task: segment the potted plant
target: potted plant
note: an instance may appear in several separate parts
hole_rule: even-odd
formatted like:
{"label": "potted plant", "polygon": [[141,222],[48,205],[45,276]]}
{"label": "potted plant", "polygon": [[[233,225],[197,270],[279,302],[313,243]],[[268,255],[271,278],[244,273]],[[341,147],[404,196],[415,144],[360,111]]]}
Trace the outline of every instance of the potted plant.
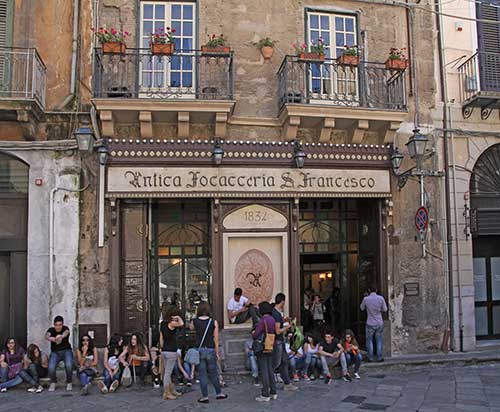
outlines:
{"label": "potted plant", "polygon": [[151,34],[150,48],[153,55],[172,55],[174,51],[174,34],[176,30],[167,26],[166,30],[162,28],[158,29],[154,34]]}
{"label": "potted plant", "polygon": [[295,53],[300,60],[304,60],[325,61],[325,47],[323,39],[319,37],[319,39],[311,44],[309,48],[309,53],[307,50],[307,44],[303,43],[300,45],[296,43],[292,45],[295,49]]}
{"label": "potted plant", "polygon": [[103,27],[101,27],[97,30],[94,28],[91,29],[94,33],[98,39],[102,46],[103,53],[110,54],[125,53],[126,50],[125,39],[129,34],[127,31],[122,32],[112,27],[109,30]]}
{"label": "potted plant", "polygon": [[274,52],[274,46],[277,41],[273,40],[268,37],[267,37],[263,39],[262,39],[257,42],[252,42],[252,45],[258,48],[260,51],[264,59],[267,60],[271,59]]}
{"label": "potted plant", "polygon": [[396,70],[406,70],[408,61],[405,54],[406,52],[406,48],[399,49],[397,48],[391,48],[389,52],[389,58],[386,60],[385,65],[387,69]]}
{"label": "potted plant", "polygon": [[352,66],[357,66],[359,63],[359,50],[357,45],[349,46],[345,45],[341,55],[337,58],[337,63],[341,65]]}
{"label": "potted plant", "polygon": [[212,34],[209,38],[206,44],[202,46],[202,53],[207,54],[227,54],[231,51],[230,47],[226,46],[226,40],[222,34],[218,35]]}

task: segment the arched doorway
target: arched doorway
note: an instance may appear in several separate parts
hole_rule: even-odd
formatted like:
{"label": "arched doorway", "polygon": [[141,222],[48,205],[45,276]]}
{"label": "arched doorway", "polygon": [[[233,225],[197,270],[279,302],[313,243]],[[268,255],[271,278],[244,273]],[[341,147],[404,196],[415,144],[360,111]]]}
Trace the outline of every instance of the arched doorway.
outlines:
{"label": "arched doorway", "polygon": [[475,298],[475,313],[476,335],[477,339],[493,339],[500,338],[500,204],[500,144],[496,144],[485,151],[479,158],[474,167],[470,183],[471,203],[471,230],[473,237],[473,259]]}
{"label": "arched doorway", "polygon": [[8,336],[15,336],[24,347],[27,339],[27,231],[28,209],[28,182],[29,166],[15,157],[0,152],[0,217],[0,277],[0,340],[2,344]]}

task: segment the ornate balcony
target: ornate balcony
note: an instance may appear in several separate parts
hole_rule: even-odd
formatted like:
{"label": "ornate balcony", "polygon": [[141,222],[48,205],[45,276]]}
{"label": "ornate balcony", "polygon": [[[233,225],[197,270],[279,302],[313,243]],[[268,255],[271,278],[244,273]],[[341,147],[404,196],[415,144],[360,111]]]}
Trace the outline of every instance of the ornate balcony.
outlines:
{"label": "ornate balcony", "polygon": [[296,56],[286,56],[278,72],[280,118],[285,126],[287,138],[295,138],[298,127],[319,127],[319,141],[329,141],[332,129],[337,126],[351,131],[351,141],[358,144],[363,140],[364,130],[373,127],[384,132],[383,141],[390,141],[392,135],[406,116],[407,104],[406,99],[405,70],[387,69],[383,64],[360,61],[358,66],[349,66],[340,64],[334,59],[326,59],[322,61],[301,60]]}

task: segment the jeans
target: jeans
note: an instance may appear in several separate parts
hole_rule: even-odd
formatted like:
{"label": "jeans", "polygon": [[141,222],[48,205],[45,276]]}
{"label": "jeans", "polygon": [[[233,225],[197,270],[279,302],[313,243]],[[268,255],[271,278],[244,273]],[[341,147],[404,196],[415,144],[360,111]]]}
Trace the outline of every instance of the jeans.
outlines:
{"label": "jeans", "polygon": [[122,372],[119,368],[118,370],[112,377],[107,369],[104,369],[104,384],[109,388],[114,381],[120,381]]}
{"label": "jeans", "polygon": [[216,356],[215,349],[207,348],[201,348],[199,352],[200,353],[199,376],[201,390],[203,399],[208,397],[208,377],[214,387],[217,396],[222,393],[222,391],[219,380],[219,373],[218,369]]}
{"label": "jeans", "polygon": [[361,353],[356,354],[358,355],[354,355],[351,353],[347,353],[345,354],[347,366],[349,366],[354,363],[355,365],[354,369],[354,373],[358,373],[361,365],[362,357]]}
{"label": "jeans", "polygon": [[48,369],[40,365],[38,367],[36,364],[30,363],[27,370],[28,374],[32,377],[38,387],[40,377],[41,378],[45,378],[48,374]]}
{"label": "jeans", "polygon": [[323,373],[325,375],[331,375],[329,368],[329,365],[335,366],[336,364],[340,362],[342,371],[342,375],[345,376],[347,373],[347,364],[346,357],[344,352],[341,352],[339,356],[337,357],[331,357],[321,356],[321,361]]}
{"label": "jeans", "polygon": [[276,383],[274,377],[274,370],[273,353],[261,353],[257,356],[259,367],[261,372],[262,380],[262,396],[267,397],[276,394]]}
{"label": "jeans", "polygon": [[304,364],[303,371],[305,374],[314,373],[314,372],[320,365],[320,360],[317,354],[307,353],[305,355],[305,360]]}
{"label": "jeans", "polygon": [[247,352],[247,358],[246,367],[251,370],[252,376],[254,378],[258,378],[259,374],[259,370],[256,356],[253,352],[249,352],[248,354]]}
{"label": "jeans", "polygon": [[167,352],[165,351],[160,353],[163,359],[164,367],[163,385],[165,389],[166,388],[172,383],[171,376],[174,368],[177,362],[177,352]]}
{"label": "jeans", "polygon": [[72,383],[73,361],[73,355],[72,350],[68,349],[60,351],[51,352],[49,360],[48,372],[51,383],[56,383],[57,380],[56,375],[56,370],[57,366],[61,361],[64,362],[66,374],[66,383]]}
{"label": "jeans", "polygon": [[23,382],[27,382],[31,386],[38,386],[38,382],[34,380],[32,376],[28,372],[26,369],[20,371],[18,375],[11,379],[10,380],[7,378],[8,374],[8,368],[1,368],[0,375],[4,383],[0,384],[0,389],[8,389],[17,386]]}
{"label": "jeans", "polygon": [[248,319],[252,319],[252,323],[254,328],[258,322],[260,318],[257,311],[253,305],[250,305],[247,311],[241,313],[237,315],[234,321],[234,324],[240,324],[245,323]]}
{"label": "jeans", "polygon": [[384,325],[372,326],[367,324],[365,329],[366,335],[366,343],[369,361],[374,361],[374,356],[373,337],[375,336],[377,356],[378,360],[382,360],[383,335]]}
{"label": "jeans", "polygon": [[139,377],[140,381],[144,383],[145,377],[150,368],[152,362],[148,361],[141,361],[141,364],[139,365],[134,366],[130,365],[130,368],[131,374],[133,378],[133,382],[137,382],[137,377]]}
{"label": "jeans", "polygon": [[[179,382],[183,382],[185,378],[180,369],[177,362],[176,361],[173,371],[177,378],[178,383]],[[184,370],[189,377],[187,380],[190,381],[191,371],[191,366],[188,362],[184,362],[183,361],[182,366]]]}
{"label": "jeans", "polygon": [[298,370],[302,370],[303,367],[305,362],[305,357],[303,356],[299,357],[294,357],[290,358],[290,367],[292,371],[293,375],[294,374],[298,372]]}
{"label": "jeans", "polygon": [[96,373],[95,370],[91,369],[85,369],[80,371],[79,372],[79,376],[80,382],[82,387],[87,385],[91,383],[92,380]]}
{"label": "jeans", "polygon": [[285,344],[282,340],[282,342],[278,342],[274,345],[273,356],[273,371],[278,371],[279,367],[279,372],[282,379],[285,385],[290,384],[289,367],[289,360],[288,355],[285,349]]}

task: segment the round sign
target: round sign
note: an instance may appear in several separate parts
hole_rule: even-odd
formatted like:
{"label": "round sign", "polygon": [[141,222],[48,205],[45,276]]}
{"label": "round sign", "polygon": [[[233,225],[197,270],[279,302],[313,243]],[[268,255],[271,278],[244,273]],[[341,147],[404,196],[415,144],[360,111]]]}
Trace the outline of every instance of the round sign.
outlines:
{"label": "round sign", "polygon": [[422,206],[417,211],[415,215],[415,224],[416,228],[419,232],[423,232],[427,229],[429,220],[428,212],[427,208],[426,208]]}

